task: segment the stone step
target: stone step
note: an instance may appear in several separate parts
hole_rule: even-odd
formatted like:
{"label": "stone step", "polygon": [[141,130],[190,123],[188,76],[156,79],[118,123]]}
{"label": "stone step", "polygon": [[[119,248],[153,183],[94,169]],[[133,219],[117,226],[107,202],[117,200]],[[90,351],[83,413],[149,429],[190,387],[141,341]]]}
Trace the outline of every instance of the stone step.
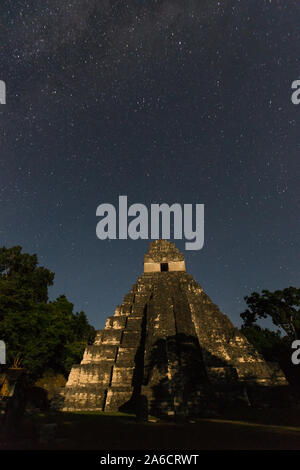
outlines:
{"label": "stone step", "polygon": [[143,316],[139,315],[141,314],[135,314],[137,315],[132,315],[128,316],[127,320],[126,329],[125,331],[133,331],[140,332],[140,330],[142,326]]}
{"label": "stone step", "polygon": [[105,329],[97,331],[97,334],[94,345],[105,344],[120,345],[120,343],[122,336],[123,330],[121,329]]}
{"label": "stone step", "polygon": [[70,396],[74,394],[81,393],[91,393],[98,394],[100,395],[105,393],[105,392],[108,388],[108,386],[103,386],[105,385],[97,383],[93,384],[90,383],[86,384],[82,384],[70,386],[65,387],[65,396],[70,395]]}
{"label": "stone step", "polygon": [[128,318],[127,315],[120,315],[116,316],[112,316],[108,317],[106,322],[105,329],[114,329],[116,330],[123,329],[126,327],[127,319]]}
{"label": "stone step", "polygon": [[110,382],[112,373],[112,362],[101,361],[103,362],[95,364],[93,363],[83,364],[73,367],[70,373],[68,382],[66,387],[86,383],[95,384],[93,383],[107,384],[107,386]]}
{"label": "stone step", "polygon": [[141,335],[141,331],[129,330],[124,330],[122,337],[121,344],[121,346],[125,348],[128,347],[134,347],[138,348],[140,343]]}
{"label": "stone step", "polygon": [[90,345],[86,347],[83,358],[81,364],[92,363],[100,363],[104,361],[110,361],[115,362],[116,356],[118,349],[118,345],[104,344],[99,344],[97,345]]}
{"label": "stone step", "polygon": [[117,366],[121,366],[123,364],[130,364],[134,365],[138,347],[126,347],[122,346],[118,348],[118,351],[116,359],[116,364]]}
{"label": "stone step", "polygon": [[78,387],[67,387],[65,392],[64,399],[63,411],[94,411],[96,410],[101,411],[103,410],[107,392],[107,388],[97,386],[89,385]]}
{"label": "stone step", "polygon": [[134,367],[127,367],[123,366],[119,367],[115,365],[112,372],[111,386],[113,387],[116,386],[120,386],[131,387],[132,385],[133,376],[134,372]]}
{"label": "stone step", "polygon": [[104,411],[115,411],[117,410],[131,400],[133,392],[133,387],[116,386],[108,387],[105,405]]}

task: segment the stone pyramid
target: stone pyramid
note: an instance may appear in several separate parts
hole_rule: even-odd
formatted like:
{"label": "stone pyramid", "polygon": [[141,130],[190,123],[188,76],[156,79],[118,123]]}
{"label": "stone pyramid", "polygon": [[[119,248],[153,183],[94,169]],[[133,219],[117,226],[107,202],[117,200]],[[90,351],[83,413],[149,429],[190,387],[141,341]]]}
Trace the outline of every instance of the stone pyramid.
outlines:
{"label": "stone pyramid", "polygon": [[97,332],[94,344],[86,348],[81,364],[72,368],[65,389],[63,411],[135,411],[141,402],[146,403],[150,414],[159,416],[179,414],[199,415],[229,403],[236,403],[237,399],[248,401],[247,389],[254,384],[265,387],[286,385],[285,377],[277,365],[265,361],[249,342],[209,298],[198,283],[186,271],[184,258],[172,242],[165,240],[156,240],[150,244],[150,248],[144,258],[144,272],[112,316],[108,317],[105,328]]}

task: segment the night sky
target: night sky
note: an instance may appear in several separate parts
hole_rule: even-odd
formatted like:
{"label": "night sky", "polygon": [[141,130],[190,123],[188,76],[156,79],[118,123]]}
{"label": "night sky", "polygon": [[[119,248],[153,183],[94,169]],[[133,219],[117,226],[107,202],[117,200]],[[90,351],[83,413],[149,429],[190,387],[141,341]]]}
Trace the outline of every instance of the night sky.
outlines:
{"label": "night sky", "polygon": [[95,328],[101,328],[143,270],[143,257],[151,240],[124,240],[102,241],[96,238],[96,207],[102,203],[118,204],[118,195],[128,195],[128,204],[143,203],[149,208],[152,203],[205,204],[205,244],[201,251],[184,251],[184,240],[175,243],[184,254],[188,271],[238,327],[241,323],[239,315],[245,308],[244,296],[264,288],[272,290],[299,285],[300,137],[300,107],[291,103],[291,83],[300,77],[300,2],[296,0],[134,0],[130,1],[98,0],[5,0],[0,7],[0,77],[7,85],[7,104],[0,107],[0,246],[22,245],[24,252],[37,253],[40,263],[55,272],[55,284],[50,290],[50,299],[64,293],[78,310],[84,310]]}

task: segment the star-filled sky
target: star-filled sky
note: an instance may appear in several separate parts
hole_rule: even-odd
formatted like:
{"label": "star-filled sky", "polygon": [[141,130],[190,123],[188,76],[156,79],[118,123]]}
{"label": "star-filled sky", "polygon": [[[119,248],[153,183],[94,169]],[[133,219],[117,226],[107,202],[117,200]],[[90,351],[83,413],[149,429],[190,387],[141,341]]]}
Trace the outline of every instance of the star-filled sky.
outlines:
{"label": "star-filled sky", "polygon": [[21,245],[25,252],[37,253],[40,263],[55,272],[55,284],[50,290],[51,300],[63,293],[73,302],[76,311],[84,310],[95,328],[101,328],[142,272],[143,257],[150,243],[146,240],[123,240],[101,241],[96,236],[96,207],[102,203],[118,204],[118,195],[127,195],[129,204],[139,202],[149,207],[153,203],[205,204],[205,244],[201,251],[184,251],[184,241],[176,241],[177,247],[184,253],[188,270],[237,327],[241,324],[239,314],[245,309],[244,296],[264,288],[272,290],[299,285],[300,273],[299,253],[300,167],[300,107],[291,103],[291,83],[300,77],[300,2],[296,0],[123,0],[7,0],[0,5],[0,77],[7,85],[7,104],[0,107],[0,246]]}

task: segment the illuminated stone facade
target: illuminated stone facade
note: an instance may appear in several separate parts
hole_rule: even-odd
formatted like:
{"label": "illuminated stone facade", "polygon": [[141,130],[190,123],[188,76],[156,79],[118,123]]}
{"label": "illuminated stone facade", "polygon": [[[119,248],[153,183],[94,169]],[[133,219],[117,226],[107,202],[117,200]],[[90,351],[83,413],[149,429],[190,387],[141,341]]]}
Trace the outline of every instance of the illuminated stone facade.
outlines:
{"label": "illuminated stone facade", "polygon": [[149,413],[159,416],[180,414],[190,415],[201,415],[226,405],[235,404],[238,400],[250,403],[247,392],[254,384],[264,388],[286,385],[285,377],[276,364],[267,363],[248,341],[210,299],[193,277],[186,272],[184,257],[173,244],[165,240],[158,240],[150,244],[150,249],[144,258],[144,272],[112,316],[108,317],[105,328],[97,332],[94,344],[86,348],[81,364],[72,367],[64,394],[64,410],[69,411],[77,410],[130,411],[136,410],[143,396],[143,403],[147,402]]}

